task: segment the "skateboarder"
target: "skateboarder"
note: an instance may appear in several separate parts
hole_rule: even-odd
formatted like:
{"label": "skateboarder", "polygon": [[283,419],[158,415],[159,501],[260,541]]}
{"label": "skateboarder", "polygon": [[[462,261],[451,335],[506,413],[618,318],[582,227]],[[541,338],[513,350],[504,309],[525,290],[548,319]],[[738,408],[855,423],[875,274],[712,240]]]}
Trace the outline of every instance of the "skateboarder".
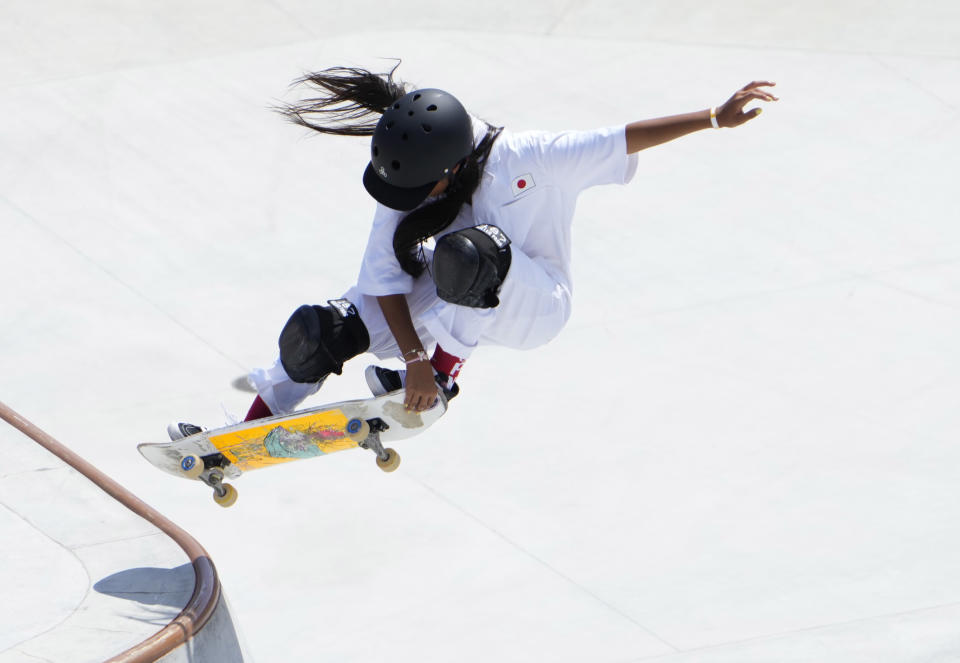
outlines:
{"label": "skateboarder", "polygon": [[[254,370],[249,376],[258,393],[246,420],[293,412],[304,399],[317,392],[329,373],[341,374],[343,363],[367,350],[380,358],[399,357],[407,367],[399,372],[371,365],[365,378],[376,396],[405,386],[405,406],[417,412],[432,407],[441,388],[450,399],[460,392],[456,380],[464,363],[482,343],[527,350],[547,343],[561,331],[571,313],[571,226],[578,193],[595,185],[628,183],[636,172],[637,152],[699,130],[739,126],[760,114],[760,108],[743,111],[749,101],[776,101],[768,89],[774,82],[757,81],[744,86],[720,106],[689,113],[587,131],[513,133],[471,116],[456,97],[440,89],[412,89],[389,73],[377,74],[357,68],[330,68],[299,79],[315,95],[281,110],[293,122],[325,134],[371,136],[371,157],[362,176],[363,185],[377,204],[357,283],[337,300],[297,308],[280,333],[278,359],[271,367]],[[174,424],[168,429],[173,440],[199,429],[189,424]]]}

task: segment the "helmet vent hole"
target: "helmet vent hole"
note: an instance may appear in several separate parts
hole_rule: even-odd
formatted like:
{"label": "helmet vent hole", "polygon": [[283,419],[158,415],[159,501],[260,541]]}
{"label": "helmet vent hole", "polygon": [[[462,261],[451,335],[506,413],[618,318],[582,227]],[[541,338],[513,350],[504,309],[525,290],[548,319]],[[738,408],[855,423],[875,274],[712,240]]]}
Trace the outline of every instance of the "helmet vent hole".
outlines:
{"label": "helmet vent hole", "polygon": [[410,110],[412,111],[408,111],[408,116],[412,116],[414,115],[414,111]]}
{"label": "helmet vent hole", "polygon": [[404,141],[408,140],[408,135],[407,133],[403,133],[402,138]]}
{"label": "helmet vent hole", "polygon": [[388,130],[392,128],[394,126],[395,122],[393,121],[388,121],[385,126],[386,130]]}
{"label": "helmet vent hole", "polygon": [[414,101],[416,101],[420,99],[422,95],[420,94],[416,94],[413,98]]}
{"label": "helmet vent hole", "polygon": [[426,110],[432,112],[437,110],[438,109],[436,105],[434,104],[429,105]]}
{"label": "helmet vent hole", "polygon": [[395,103],[393,107],[394,109],[398,109],[400,108],[400,104],[399,103]]}
{"label": "helmet vent hole", "polygon": [[379,150],[377,146],[374,146],[372,152],[374,157],[378,157],[379,155]]}
{"label": "helmet vent hole", "polygon": [[430,133],[432,130],[432,126],[428,124],[422,124],[423,131],[426,133]]}
{"label": "helmet vent hole", "polygon": [[395,160],[391,163],[393,170],[400,170],[401,165],[399,161]]}

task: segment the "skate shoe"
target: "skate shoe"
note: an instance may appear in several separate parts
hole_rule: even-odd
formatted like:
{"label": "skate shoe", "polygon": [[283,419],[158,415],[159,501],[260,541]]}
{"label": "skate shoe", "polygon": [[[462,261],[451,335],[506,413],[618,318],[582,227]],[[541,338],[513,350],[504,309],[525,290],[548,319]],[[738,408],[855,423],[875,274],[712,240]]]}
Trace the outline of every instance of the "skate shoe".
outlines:
{"label": "skate shoe", "polygon": [[[393,370],[370,364],[365,371],[365,377],[369,388],[374,396],[381,396],[403,388],[405,384],[406,370]],[[444,386],[448,380],[446,376],[435,372],[435,379],[448,401],[459,394],[459,387],[455,382],[451,389]]]}
{"label": "skate shoe", "polygon": [[204,429],[198,426],[189,423],[179,422],[168,424],[167,431],[171,441],[177,441],[198,433],[203,432]]}

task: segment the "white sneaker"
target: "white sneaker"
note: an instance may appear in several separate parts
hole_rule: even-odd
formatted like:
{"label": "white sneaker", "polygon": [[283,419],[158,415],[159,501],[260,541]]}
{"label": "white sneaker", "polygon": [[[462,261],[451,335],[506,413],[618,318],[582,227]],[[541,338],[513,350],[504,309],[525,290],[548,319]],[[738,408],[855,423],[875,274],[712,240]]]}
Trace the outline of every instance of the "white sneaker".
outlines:
{"label": "white sneaker", "polygon": [[394,391],[404,388],[406,371],[404,370],[397,371],[373,365],[369,365],[365,370],[365,375],[366,381],[373,395],[378,397]]}
{"label": "white sneaker", "polygon": [[168,424],[167,431],[171,441],[177,441],[204,431],[204,429],[198,426],[189,423],[179,422]]}
{"label": "white sneaker", "polygon": [[[406,370],[393,370],[370,364],[365,370],[366,381],[373,395],[377,397],[402,389],[405,385]],[[455,382],[451,388],[445,386],[448,380],[445,376],[434,371],[436,380],[448,401],[459,394],[459,387]]]}

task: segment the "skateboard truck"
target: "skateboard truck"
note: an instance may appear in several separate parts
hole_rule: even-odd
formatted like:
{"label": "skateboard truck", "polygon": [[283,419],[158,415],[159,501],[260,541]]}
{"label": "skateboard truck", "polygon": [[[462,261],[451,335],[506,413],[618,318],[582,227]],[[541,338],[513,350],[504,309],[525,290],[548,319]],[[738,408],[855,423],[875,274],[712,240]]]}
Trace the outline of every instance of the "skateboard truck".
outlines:
{"label": "skateboard truck", "polygon": [[202,458],[195,455],[188,455],[181,460],[180,466],[183,474],[189,478],[198,479],[213,489],[214,493],[213,497],[215,502],[223,507],[230,507],[236,502],[238,495],[236,488],[232,485],[223,481],[225,476],[221,464],[225,460],[221,454],[217,454]]}
{"label": "skateboard truck", "polygon": [[223,482],[224,476],[223,471],[219,468],[214,468],[204,473],[199,477],[202,482],[214,489],[214,500],[221,506],[230,506],[237,500],[237,490],[230,484]]}
{"label": "skateboard truck", "polygon": [[400,465],[400,456],[393,448],[384,448],[380,440],[380,433],[389,429],[389,425],[380,418],[368,420],[370,431],[363,441],[359,442],[360,447],[373,451],[377,456],[377,464],[380,469],[386,472],[392,472]]}

